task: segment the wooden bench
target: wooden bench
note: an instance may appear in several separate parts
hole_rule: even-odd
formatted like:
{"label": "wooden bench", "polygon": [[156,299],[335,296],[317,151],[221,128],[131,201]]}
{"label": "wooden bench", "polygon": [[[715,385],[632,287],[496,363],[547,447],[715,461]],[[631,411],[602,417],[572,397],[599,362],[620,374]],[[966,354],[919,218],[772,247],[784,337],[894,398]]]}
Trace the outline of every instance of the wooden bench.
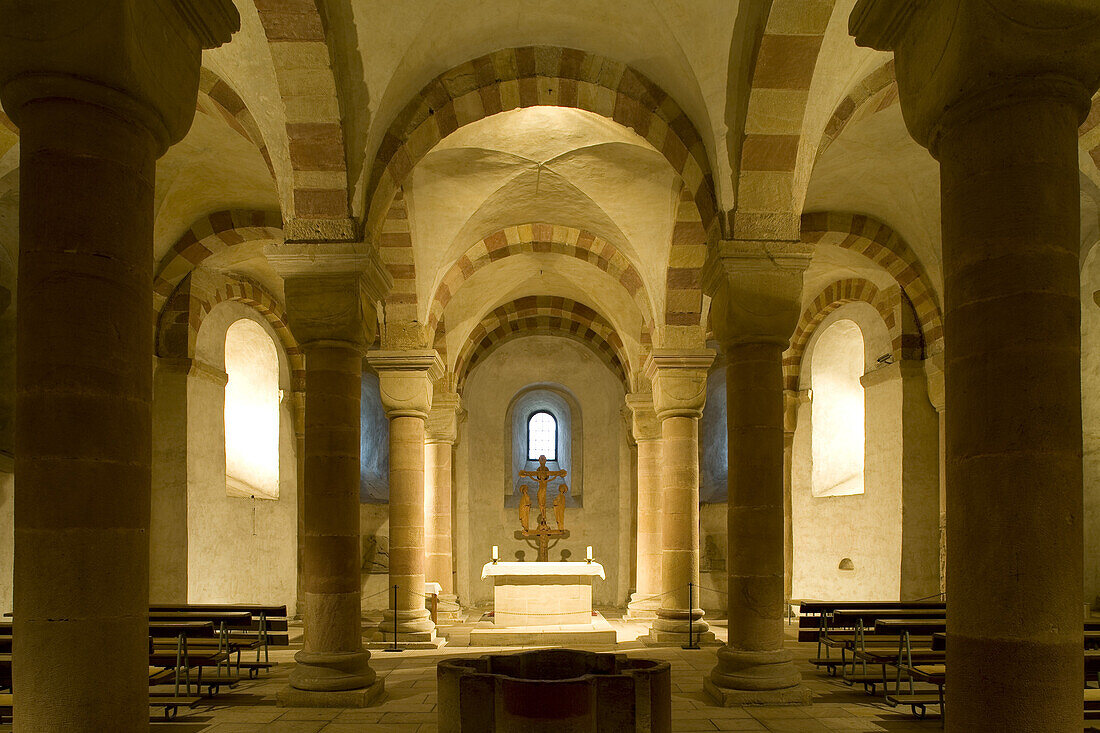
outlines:
{"label": "wooden bench", "polygon": [[[829,676],[836,676],[838,667],[843,669],[845,662],[844,650],[854,637],[856,628],[839,626],[834,618],[835,613],[842,611],[894,611],[906,609],[945,613],[945,602],[938,600],[904,601],[832,601],[806,600],[799,603],[798,641],[817,642],[817,656],[809,661],[816,666],[825,668]],[[840,660],[832,654],[832,650],[840,648]]]}
{"label": "wooden bench", "polygon": [[[877,620],[875,625],[877,633],[885,635],[896,635],[899,640],[895,658],[888,664],[896,669],[894,691],[890,692],[888,688],[884,691],[886,702],[892,706],[909,706],[915,717],[923,718],[930,706],[937,705],[944,715],[944,690],[946,650],[936,643],[936,635],[946,633],[946,618],[927,618],[890,618]],[[934,689],[916,689],[916,682],[930,684]],[[914,647],[913,638],[921,638],[921,646]],[[903,682],[908,684],[908,689],[903,691],[902,686]]]}
{"label": "wooden bench", "polygon": [[197,671],[197,685],[200,691],[203,685],[207,685],[211,695],[217,694],[221,686],[235,684],[239,678],[219,674],[202,679],[204,667],[219,667],[228,661],[230,653],[219,647],[191,648],[200,639],[216,640],[216,631],[212,621],[158,619],[149,622],[149,666],[155,670],[150,672],[149,685],[173,684],[175,696],[179,696],[181,678],[184,682],[187,696],[191,695],[192,669]]}
{"label": "wooden bench", "polygon": [[[895,666],[903,651],[911,654],[913,641],[911,631],[901,631],[907,628],[906,624],[933,624],[932,630],[944,628],[944,611],[937,609],[913,609],[898,608],[869,610],[857,609],[836,611],[833,618],[836,624],[854,628],[854,634],[845,647],[852,655],[851,673],[842,668],[844,680],[851,684],[863,684],[870,694],[875,694],[877,685],[881,685],[884,696],[890,678],[889,667]],[[927,639],[921,638],[919,656],[930,644],[931,629]],[[878,668],[875,672],[868,669],[869,664]]]}
{"label": "wooden bench", "polygon": [[[149,613],[248,613],[252,617],[248,627],[235,627],[229,630],[227,640],[232,644],[237,656],[236,666],[238,671],[246,669],[250,678],[255,678],[260,670],[268,670],[278,665],[270,661],[269,652],[272,647],[289,647],[289,635],[286,605],[242,604],[152,604]],[[255,660],[243,660],[241,650],[254,650],[256,654]]]}

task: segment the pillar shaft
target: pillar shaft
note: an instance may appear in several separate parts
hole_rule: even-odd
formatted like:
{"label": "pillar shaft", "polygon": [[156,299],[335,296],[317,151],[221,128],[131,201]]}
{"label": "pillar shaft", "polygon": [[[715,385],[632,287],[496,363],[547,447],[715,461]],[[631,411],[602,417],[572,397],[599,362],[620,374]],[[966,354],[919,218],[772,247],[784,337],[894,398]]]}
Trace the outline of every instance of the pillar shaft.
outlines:
{"label": "pillar shaft", "polygon": [[441,595],[454,595],[454,586],[452,574],[451,505],[452,444],[445,442],[428,442],[425,446],[425,488],[426,492],[425,505],[427,528],[426,551],[427,555],[426,578],[441,585]]}
{"label": "pillar shaft", "polygon": [[290,685],[298,690],[319,691],[354,690],[372,685],[376,673],[368,666],[369,654],[362,649],[360,615],[359,508],[361,353],[358,343],[333,341],[317,341],[304,345],[306,375],[304,457],[303,462],[304,477],[302,551],[305,565],[301,581],[304,598],[304,650],[296,655],[297,666],[291,672]]}
{"label": "pillar shaft", "polygon": [[[727,406],[729,466],[728,532],[729,542],[729,648],[744,651],[774,651],[782,648],[783,637],[784,533],[783,476],[783,413],[782,346],[770,343],[746,343],[727,348]],[[796,673],[789,685],[799,681]]]}
{"label": "pillar shaft", "polygon": [[727,556],[729,637],[726,645],[717,652],[718,663],[704,680],[704,687],[720,704],[807,704],[810,698],[789,651],[783,648],[786,589],[789,577],[789,434],[793,432],[796,401],[784,391],[782,356],[801,310],[802,275],[809,263],[811,249],[797,241],[733,240],[721,242],[710,255],[704,272],[706,288],[712,294],[711,325],[726,357],[728,456]]}
{"label": "pillar shaft", "polygon": [[690,602],[688,584],[699,585],[699,421],[705,401],[707,370],[714,360],[714,352],[706,349],[683,351],[656,349],[650,358],[646,371],[653,384],[653,408],[661,427],[661,452],[659,466],[661,557],[661,601],[646,644],[686,644],[690,642],[714,642],[713,634],[704,620],[697,586]]}
{"label": "pillar shaft", "polygon": [[368,361],[378,374],[381,397],[389,422],[389,519],[390,539],[389,562],[389,606],[379,627],[379,641],[393,642],[395,630],[398,642],[410,646],[423,644],[437,646],[435,626],[426,607],[424,591],[426,546],[425,527],[425,449],[426,421],[432,408],[433,382],[442,375],[442,365],[436,352],[431,350],[369,351]]}
{"label": "pillar shaft", "polygon": [[653,619],[661,604],[660,595],[663,587],[662,570],[662,553],[661,459],[662,451],[661,428],[653,409],[652,394],[637,394],[627,396],[627,403],[632,412],[632,431],[637,447],[637,494],[636,579],[635,592],[630,601],[627,614],[628,618]]}
{"label": "pillar shaft", "polygon": [[1080,231],[1077,132],[1081,110],[1080,101],[1056,84],[1014,90],[1014,103],[970,107],[970,116],[946,127],[939,142],[945,285],[946,444],[948,521],[948,686],[951,691],[947,730],[1016,730],[1022,721],[1043,721],[1043,730],[1074,730],[1080,728],[1082,675],[1081,657],[1082,489],[1078,252]]}
{"label": "pillar shaft", "polygon": [[[154,177],[158,146],[148,129],[96,105],[59,98],[28,103],[20,111],[20,248],[17,295],[15,568],[14,636],[16,640],[13,688],[20,691],[16,730],[147,730],[147,634],[150,500],[152,311],[150,307]],[[95,684],[78,684],[58,671],[73,668],[98,669]],[[112,664],[102,665],[103,649],[112,649]]]}
{"label": "pillar shaft", "polygon": [[390,448],[389,465],[389,508],[390,530],[389,571],[390,588],[398,587],[395,599],[391,597],[391,610],[398,614],[398,630],[428,631],[422,619],[427,613],[424,602],[424,571],[425,559],[424,482],[425,474],[424,451],[424,419],[417,416],[395,416],[390,419],[389,444]]}

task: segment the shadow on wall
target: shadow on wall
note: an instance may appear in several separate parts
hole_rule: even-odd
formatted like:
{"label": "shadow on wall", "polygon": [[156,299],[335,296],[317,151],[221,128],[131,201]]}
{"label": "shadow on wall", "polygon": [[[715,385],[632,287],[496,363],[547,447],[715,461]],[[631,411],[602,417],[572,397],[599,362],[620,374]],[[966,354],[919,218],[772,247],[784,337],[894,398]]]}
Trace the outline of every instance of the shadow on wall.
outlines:
{"label": "shadow on wall", "polygon": [[725,370],[720,359],[708,375],[706,401],[700,423],[700,503],[723,503],[727,501],[728,491],[727,477],[728,473],[728,439]]}
{"label": "shadow on wall", "polygon": [[361,384],[361,419],[360,502],[370,504],[388,504],[388,480],[389,464],[388,423],[381,401],[378,376],[373,373],[364,371]]}

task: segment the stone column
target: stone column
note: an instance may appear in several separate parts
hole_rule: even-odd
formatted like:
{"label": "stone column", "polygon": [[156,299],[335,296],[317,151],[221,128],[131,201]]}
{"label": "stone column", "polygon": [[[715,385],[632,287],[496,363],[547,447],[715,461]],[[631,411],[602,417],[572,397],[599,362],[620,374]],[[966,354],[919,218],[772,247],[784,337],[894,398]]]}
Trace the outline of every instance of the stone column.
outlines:
{"label": "stone column", "polygon": [[1007,4],[863,0],[852,13],[851,27],[859,43],[894,52],[902,109],[910,133],[940,161],[944,288],[948,558],[947,731],[1081,729],[1083,528],[1079,254],[1080,210],[1078,132],[1100,80],[1100,7],[1096,3],[1023,0]]}
{"label": "stone column", "polygon": [[946,560],[947,556],[946,511],[946,455],[945,424],[946,426],[943,356],[942,352],[924,360],[924,364],[930,402],[937,413],[938,431],[938,475],[939,493],[938,497],[939,515],[939,591],[943,595],[946,590]]}
{"label": "stone column", "polygon": [[793,546],[793,509],[792,490],[793,446],[801,395],[800,391],[784,389],[783,395],[783,511],[784,521],[783,528],[784,550],[784,600],[788,604],[792,599],[794,551]]}
{"label": "stone column", "polygon": [[148,731],[148,590],[151,466],[152,248],[156,160],[188,131],[195,109],[201,50],[227,42],[240,23],[229,0],[212,0],[181,14],[178,3],[120,1],[105,5],[72,0],[38,4],[1,0],[0,13],[0,96],[5,112],[20,128],[20,252],[18,262],[15,446],[14,687],[19,693],[15,731]]}
{"label": "stone column", "polygon": [[638,639],[649,646],[687,644],[690,617],[692,640],[701,643],[714,643],[715,639],[703,617],[699,593],[695,592],[693,603],[689,604],[688,582],[699,585],[699,423],[706,396],[707,371],[716,354],[710,349],[681,350],[657,348],[651,353],[646,369],[653,388],[653,408],[661,426],[662,443],[660,465],[661,523],[662,552],[661,567],[661,603],[649,634]]}
{"label": "stone column", "polygon": [[661,502],[661,426],[654,411],[652,393],[627,394],[626,403],[632,414],[632,433],[637,445],[637,512],[636,589],[629,602],[626,617],[633,620],[652,620],[661,606],[662,579]]}
{"label": "stone column", "polygon": [[303,479],[300,582],[305,636],[303,649],[295,654],[296,666],[290,671],[289,686],[278,692],[279,705],[301,707],[362,707],[382,693],[382,681],[369,665],[370,655],[362,646],[359,526],[360,442],[360,405],[363,351],[374,335],[377,323],[373,307],[387,286],[376,261],[355,251],[355,244],[286,244],[267,247],[267,259],[284,278],[289,327],[301,346],[305,362]]}
{"label": "stone column", "polygon": [[795,241],[737,241],[724,241],[710,253],[704,273],[706,290],[712,295],[711,326],[727,358],[728,484],[728,589],[729,635],[727,645],[718,651],[718,664],[704,680],[704,687],[716,701],[727,706],[746,704],[809,704],[810,696],[788,650],[783,648],[785,605],[784,399],[782,358],[801,311],[802,274],[809,263],[812,248]]}
{"label": "stone column", "polygon": [[390,422],[389,443],[389,517],[390,539],[389,568],[389,607],[385,612],[374,643],[392,646],[396,621],[396,634],[399,645],[405,648],[436,648],[442,645],[425,604],[425,423],[432,406],[433,384],[443,373],[442,363],[434,350],[371,351],[366,359],[378,375],[383,406]]}
{"label": "stone column", "polygon": [[441,587],[437,612],[437,624],[459,622],[460,609],[454,588],[452,532],[452,454],[457,435],[457,418],[461,402],[459,395],[437,389],[433,396],[432,407],[427,419],[425,433],[425,478],[426,580],[439,583]]}

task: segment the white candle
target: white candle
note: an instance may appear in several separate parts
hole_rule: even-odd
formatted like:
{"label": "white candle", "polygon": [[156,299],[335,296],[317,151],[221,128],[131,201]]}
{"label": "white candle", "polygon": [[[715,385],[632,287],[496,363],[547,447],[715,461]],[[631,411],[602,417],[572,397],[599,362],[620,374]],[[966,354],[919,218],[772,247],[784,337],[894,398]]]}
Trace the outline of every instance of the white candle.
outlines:
{"label": "white candle", "polygon": [[593,560],[592,546],[587,546],[586,557],[586,558],[589,562]]}
{"label": "white candle", "polygon": [[498,546],[493,545],[495,546],[492,546],[492,560],[494,563],[498,561]]}

